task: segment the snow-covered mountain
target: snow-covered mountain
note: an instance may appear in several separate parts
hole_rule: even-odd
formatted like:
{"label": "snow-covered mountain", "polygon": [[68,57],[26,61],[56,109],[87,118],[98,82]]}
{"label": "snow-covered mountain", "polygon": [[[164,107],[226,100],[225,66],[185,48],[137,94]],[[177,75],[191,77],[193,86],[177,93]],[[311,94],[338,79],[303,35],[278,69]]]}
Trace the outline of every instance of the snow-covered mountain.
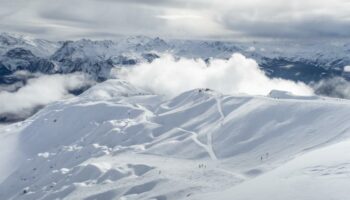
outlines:
{"label": "snow-covered mountain", "polygon": [[110,79],[91,88],[78,97],[60,101],[49,105],[27,120],[0,128],[0,158],[2,162],[0,172],[0,199],[159,199],[256,199],[258,194],[258,199],[348,199],[350,167],[350,158],[346,151],[350,146],[350,102],[346,100],[318,97],[296,97],[280,91],[272,91],[270,96],[236,96],[224,95],[209,89],[197,89],[185,92],[169,99],[159,95],[148,93],[122,80]]}
{"label": "snow-covered mountain", "polygon": [[4,58],[0,58],[0,78],[14,72],[14,70],[25,68],[15,60],[12,65],[6,64],[9,62],[5,55],[17,48],[20,48],[29,52],[39,59],[47,59],[49,67],[45,67],[38,65],[37,69],[32,70],[44,73],[53,73],[52,66],[53,64],[55,73],[69,73],[78,71],[82,71],[90,74],[97,80],[104,80],[109,77],[110,69],[114,66],[123,66],[134,65],[141,62],[150,62],[161,54],[168,53],[179,57],[196,58],[201,58],[205,60],[212,58],[222,58],[227,59],[234,53],[238,52],[257,61],[261,67],[269,76],[301,81],[308,83],[314,81],[318,81],[322,79],[337,76],[342,76],[349,79],[349,74],[343,70],[345,66],[350,65],[350,54],[349,44],[342,42],[333,42],[323,43],[319,42],[309,43],[301,43],[296,41],[264,42],[240,42],[218,41],[183,40],[152,38],[143,36],[123,37],[114,40],[94,41],[87,39],[83,39],[75,41],[52,42],[38,39],[33,39],[28,37],[4,33],[0,35],[0,53]]}
{"label": "snow-covered mountain", "polygon": [[20,71],[21,70],[25,70],[31,72],[44,72],[48,74],[56,73],[55,72],[55,66],[50,60],[43,58],[38,57],[34,55],[31,51],[20,47],[16,47],[8,51],[0,58],[1,60],[1,69],[7,70],[3,72],[6,75],[12,74],[12,72]]}
{"label": "snow-covered mountain", "polygon": [[0,53],[1,55],[14,48],[23,48],[32,52],[36,55],[42,57],[47,57],[53,54],[60,46],[60,42],[54,42],[46,40],[33,38],[32,37],[11,33],[0,33]]}
{"label": "snow-covered mountain", "polygon": [[122,38],[115,41],[93,41],[84,39],[73,42],[67,42],[52,56],[53,60],[61,62],[64,72],[77,70],[86,71],[90,73],[88,69],[94,68],[97,73],[106,69],[109,70],[111,66],[106,66],[101,68],[98,66],[92,67],[98,62],[106,62],[112,65],[131,65],[146,61],[151,61],[156,58],[161,54],[166,53],[181,57],[194,58],[201,58],[205,60],[212,58],[219,58],[228,59],[234,53],[238,52],[248,57],[256,60],[261,66],[264,71],[272,77],[278,77],[307,82],[317,81],[324,78],[343,75],[343,68],[350,64],[349,50],[345,44],[343,46],[331,44],[295,44],[295,42],[255,43],[230,42],[214,41],[176,40],[144,37],[143,36]]}

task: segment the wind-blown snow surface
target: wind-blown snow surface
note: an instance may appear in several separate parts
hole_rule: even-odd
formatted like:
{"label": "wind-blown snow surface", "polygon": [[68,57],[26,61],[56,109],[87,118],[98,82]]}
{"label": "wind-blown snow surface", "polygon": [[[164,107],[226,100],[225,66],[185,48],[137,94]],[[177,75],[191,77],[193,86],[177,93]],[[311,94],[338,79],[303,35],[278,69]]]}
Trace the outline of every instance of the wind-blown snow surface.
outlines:
{"label": "wind-blown snow surface", "polygon": [[27,120],[16,124],[0,127],[1,162],[0,177],[0,199],[159,199],[257,199],[343,199],[347,199],[346,190],[350,185],[350,158],[345,152],[350,146],[350,102],[346,100],[312,97],[295,97],[283,92],[273,91],[269,97],[257,96],[229,96],[207,89],[197,89],[185,92],[171,99],[165,99],[161,96],[150,94],[121,80],[109,80],[91,88],[80,96],[51,104]]}

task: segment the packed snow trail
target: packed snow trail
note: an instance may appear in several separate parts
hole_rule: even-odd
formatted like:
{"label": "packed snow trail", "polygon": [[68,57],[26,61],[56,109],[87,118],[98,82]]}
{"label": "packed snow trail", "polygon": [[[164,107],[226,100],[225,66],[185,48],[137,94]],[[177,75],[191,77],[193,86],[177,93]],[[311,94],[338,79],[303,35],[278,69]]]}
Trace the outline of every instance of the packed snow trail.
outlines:
{"label": "packed snow trail", "polygon": [[[178,130],[188,133],[192,135],[191,137],[194,142],[200,146],[208,153],[209,157],[213,160],[217,160],[217,158],[215,154],[212,149],[211,145],[210,145],[211,143],[210,142],[212,141],[208,142],[210,144],[205,144],[198,140],[198,133],[192,132],[194,131],[189,131],[182,128],[177,128]],[[207,135],[209,135],[208,133]]]}
{"label": "packed snow trail", "polygon": [[216,105],[218,111],[220,115],[219,122],[219,123],[214,126],[213,127],[213,128],[206,132],[207,139],[207,143],[206,145],[202,144],[206,147],[206,150],[210,156],[213,160],[218,160],[218,159],[215,153],[213,145],[213,134],[216,130],[222,126],[223,126],[224,122],[223,122],[225,117],[222,110],[221,100],[218,98],[221,98],[215,95],[218,95],[219,94],[214,94],[215,96]]}
{"label": "packed snow trail", "polygon": [[[213,130],[210,130],[207,134],[207,138],[208,148],[210,152],[210,154],[214,156],[215,158],[216,161],[217,159],[214,149],[213,144],[213,135],[217,128],[220,128],[222,125],[223,127],[225,117],[222,110],[221,99],[219,99],[223,96],[219,97],[215,96],[215,99],[218,111],[220,115],[219,124],[215,126],[214,126]],[[221,126],[219,127],[216,126]],[[216,93],[215,95],[217,95]]]}
{"label": "packed snow trail", "polygon": [[221,95],[218,97],[217,95],[215,98],[217,106],[218,111],[220,114],[220,119],[221,125],[223,125],[223,121],[225,117],[225,116],[222,110],[222,102],[221,98],[223,98],[223,96]]}

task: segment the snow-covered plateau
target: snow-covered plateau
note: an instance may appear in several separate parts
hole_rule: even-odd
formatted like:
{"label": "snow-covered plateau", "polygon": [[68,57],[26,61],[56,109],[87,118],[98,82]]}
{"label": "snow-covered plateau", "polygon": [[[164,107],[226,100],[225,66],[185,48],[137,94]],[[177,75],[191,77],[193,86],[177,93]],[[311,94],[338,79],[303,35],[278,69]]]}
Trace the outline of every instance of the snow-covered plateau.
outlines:
{"label": "snow-covered plateau", "polygon": [[209,200],[216,199],[255,200],[312,200],[345,200],[349,199],[350,177],[350,100],[312,96],[305,97],[296,96],[280,91],[272,91],[269,96],[237,95],[225,95],[206,88],[190,90],[171,98],[147,92],[121,79],[112,79],[97,84],[78,96],[52,103],[24,121],[0,127],[0,199],[46,200],[57,199],[83,199],[87,200],[132,199],[176,200],[183,199]]}

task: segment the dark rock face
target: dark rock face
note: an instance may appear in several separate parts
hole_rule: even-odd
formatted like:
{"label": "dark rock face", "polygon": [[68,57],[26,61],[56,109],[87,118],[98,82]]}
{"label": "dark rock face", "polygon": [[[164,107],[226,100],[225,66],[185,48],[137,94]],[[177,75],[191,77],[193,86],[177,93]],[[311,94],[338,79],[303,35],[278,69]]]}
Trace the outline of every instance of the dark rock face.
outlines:
{"label": "dark rock face", "polygon": [[[103,80],[107,78],[110,71],[113,67],[113,61],[107,56],[103,55],[99,55],[98,48],[101,48],[98,43],[93,41],[87,40],[81,40],[76,42],[68,41],[63,43],[61,48],[60,48],[51,56],[51,60],[55,62],[59,67],[58,73],[64,73],[83,72],[89,74],[97,80]],[[110,47],[106,41],[102,46],[102,50],[108,49]],[[90,50],[95,52],[93,53],[89,52]]]}
{"label": "dark rock face", "polygon": [[128,56],[118,55],[120,56],[113,57],[111,60],[114,65],[134,65],[138,63],[138,60],[132,58],[126,57]]}
{"label": "dark rock face", "polygon": [[0,84],[12,84],[23,79],[10,76],[17,71],[22,70],[33,72],[39,72],[45,74],[51,74],[55,73],[55,65],[50,60],[43,58],[38,57],[34,55],[31,51],[20,47],[16,47],[8,51],[0,57]]}
{"label": "dark rock face", "polygon": [[73,44],[73,41],[64,41],[62,45],[51,57],[51,59],[56,61],[61,62],[65,60],[72,59],[72,56],[75,50],[75,48],[70,44]]}
{"label": "dark rock face", "polygon": [[284,58],[272,59],[265,58],[263,62],[260,64],[262,68],[266,73],[269,77],[280,78],[296,81],[301,81],[306,83],[315,82],[319,81],[326,78],[330,78],[338,76],[342,76],[342,71],[334,68],[325,68],[321,66],[317,63],[305,61],[291,61]]}
{"label": "dark rock face", "polygon": [[0,61],[0,84],[9,84],[9,82],[13,82],[9,80],[5,77],[11,74],[13,72],[5,67],[7,66],[4,66]]}
{"label": "dark rock face", "polygon": [[142,53],[142,57],[148,62],[151,62],[156,59],[161,57],[154,53],[144,53],[143,55]]}
{"label": "dark rock face", "polygon": [[31,51],[21,48],[15,48],[13,49],[12,49],[5,53],[5,57],[11,58],[14,59],[31,59],[35,57],[35,56]]}
{"label": "dark rock face", "polygon": [[6,69],[6,65],[5,67],[0,61],[0,76],[3,75],[9,75],[13,72],[7,68]]}
{"label": "dark rock face", "polygon": [[[2,70],[5,71],[10,72],[14,72],[18,70],[26,70],[32,72],[39,72],[47,74],[54,73],[54,65],[50,60],[43,58],[38,57],[34,55],[31,51],[21,48],[17,47],[6,52],[0,59],[0,67],[3,68],[7,68]],[[5,75],[7,74],[1,73],[0,75]]]}

